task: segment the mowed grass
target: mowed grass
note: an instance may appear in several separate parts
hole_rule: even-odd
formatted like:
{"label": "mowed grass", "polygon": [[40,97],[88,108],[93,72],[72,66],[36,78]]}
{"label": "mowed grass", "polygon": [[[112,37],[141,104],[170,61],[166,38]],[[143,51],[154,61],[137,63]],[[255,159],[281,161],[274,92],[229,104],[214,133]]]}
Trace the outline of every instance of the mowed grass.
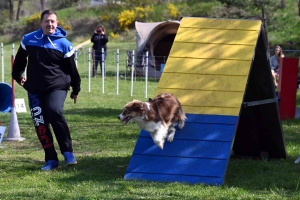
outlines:
{"label": "mowed grass", "polygon": [[[79,58],[78,68],[82,78],[82,89],[76,104],[68,97],[65,104],[65,115],[71,130],[75,155],[78,161],[77,165],[68,168],[64,166],[63,156],[59,154],[60,166],[58,170],[47,172],[40,171],[40,167],[44,164],[44,154],[35,133],[29,111],[26,93],[20,86],[16,85],[16,97],[25,99],[28,113],[18,113],[17,117],[21,135],[27,139],[23,141],[3,141],[0,150],[0,199],[132,199],[299,199],[300,165],[294,164],[294,160],[300,155],[300,119],[282,121],[286,147],[289,157],[285,160],[269,160],[235,159],[230,160],[227,171],[224,186],[212,186],[201,184],[196,184],[124,180],[126,169],[139,134],[140,130],[135,124],[123,125],[117,118],[124,105],[132,99],[147,100],[146,96],[153,97],[158,83],[154,80],[148,81],[148,93],[145,95],[145,82],[143,78],[137,78],[133,83],[133,91],[131,97],[131,82],[128,76],[126,81],[124,75],[125,67],[125,55],[121,56],[123,60],[120,63],[122,77],[119,84],[119,95],[116,91],[116,63],[113,58],[113,53],[107,58],[108,75],[105,79],[105,91],[102,93],[102,80],[100,76],[95,79],[91,79],[89,87],[87,54],[85,50]],[[0,119],[3,125],[8,127],[10,123],[10,113],[0,113]],[[5,82],[10,83],[10,67],[5,68]],[[122,42],[119,47],[113,44],[117,48],[130,50],[135,48],[126,43],[126,48],[122,48]],[[9,66],[9,53],[5,53],[7,57],[5,65]],[[10,47],[6,46],[7,52]],[[171,162],[169,167],[173,167]]]}

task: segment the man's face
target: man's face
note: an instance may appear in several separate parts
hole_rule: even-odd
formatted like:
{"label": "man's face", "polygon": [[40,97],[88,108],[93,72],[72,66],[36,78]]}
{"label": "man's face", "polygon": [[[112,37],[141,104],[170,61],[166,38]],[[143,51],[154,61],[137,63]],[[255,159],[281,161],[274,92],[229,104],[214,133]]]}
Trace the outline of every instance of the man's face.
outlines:
{"label": "man's face", "polygon": [[44,15],[43,19],[40,23],[44,35],[50,35],[54,33],[55,33],[58,22],[57,20],[57,16],[54,14],[46,15],[48,14]]}

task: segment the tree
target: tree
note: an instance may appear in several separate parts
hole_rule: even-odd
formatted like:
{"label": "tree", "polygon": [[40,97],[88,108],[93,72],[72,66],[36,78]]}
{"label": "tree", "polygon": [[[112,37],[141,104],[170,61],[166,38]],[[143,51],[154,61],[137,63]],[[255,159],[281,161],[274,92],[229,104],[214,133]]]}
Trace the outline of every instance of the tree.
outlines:
{"label": "tree", "polygon": [[18,7],[16,17],[16,21],[19,21],[20,14],[22,5],[23,4],[23,0],[19,0],[18,3]]}
{"label": "tree", "polygon": [[280,0],[280,4],[281,8],[285,8],[286,6],[286,0]]}
{"label": "tree", "polygon": [[298,9],[298,16],[300,16],[300,1],[299,0],[295,0],[297,1]]}
{"label": "tree", "polygon": [[13,4],[14,6],[13,2],[14,4],[13,0],[8,0],[9,4],[10,17],[10,21],[13,21],[14,11],[14,7]]}
{"label": "tree", "polygon": [[45,0],[40,0],[41,8],[42,13],[45,9]]}

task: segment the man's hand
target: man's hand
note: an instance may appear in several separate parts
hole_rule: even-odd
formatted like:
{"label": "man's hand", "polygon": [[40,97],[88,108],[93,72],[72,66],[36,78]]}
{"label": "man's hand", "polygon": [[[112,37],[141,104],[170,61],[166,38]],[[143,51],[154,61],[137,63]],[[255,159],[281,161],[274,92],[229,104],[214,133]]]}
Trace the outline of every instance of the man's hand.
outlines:
{"label": "man's hand", "polygon": [[73,99],[74,99],[74,105],[77,101],[77,96],[79,95],[73,95],[75,94],[71,93],[70,98]]}
{"label": "man's hand", "polygon": [[23,86],[26,81],[26,78],[24,76],[20,82],[16,82],[21,86]]}

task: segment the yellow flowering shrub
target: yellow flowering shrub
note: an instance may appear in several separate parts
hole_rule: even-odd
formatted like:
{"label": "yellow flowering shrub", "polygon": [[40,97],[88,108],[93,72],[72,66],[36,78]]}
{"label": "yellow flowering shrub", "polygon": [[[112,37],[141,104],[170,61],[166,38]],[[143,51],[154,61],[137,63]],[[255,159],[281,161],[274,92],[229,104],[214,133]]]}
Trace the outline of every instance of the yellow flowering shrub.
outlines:
{"label": "yellow flowering shrub", "polygon": [[102,21],[108,21],[112,18],[108,15],[101,15],[100,17]]}
{"label": "yellow flowering shrub", "polygon": [[112,32],[110,32],[109,35],[109,37],[113,39],[117,39],[120,38],[120,35],[116,33],[116,34]]}
{"label": "yellow flowering shrub", "polygon": [[40,17],[41,13],[36,13],[28,17],[25,21],[26,26],[30,29],[35,30],[33,29],[38,29],[40,26]]}
{"label": "yellow flowering shrub", "polygon": [[171,16],[171,17],[176,18],[179,16],[179,9],[177,8],[176,7],[174,4],[168,4],[168,9]]}
{"label": "yellow flowering shrub", "polygon": [[153,12],[153,8],[151,6],[148,6],[144,7],[135,7],[134,10],[125,10],[121,12],[118,16],[118,20],[120,25],[120,29],[122,30],[126,30],[126,32],[129,28],[129,27],[134,25],[134,22],[139,20],[142,21],[146,19],[149,15],[150,12]]}
{"label": "yellow flowering shrub", "polygon": [[153,12],[153,7],[152,7],[148,5],[149,6],[143,7],[137,7],[135,8],[136,16],[136,20],[142,20],[146,19],[149,15],[150,12]]}
{"label": "yellow flowering shrub", "polygon": [[58,25],[59,26],[63,28],[63,29],[68,31],[72,30],[72,28],[70,24],[66,24],[63,20],[59,20]]}
{"label": "yellow flowering shrub", "polygon": [[125,10],[121,12],[118,16],[118,20],[120,25],[120,29],[127,30],[129,29],[127,28],[135,22],[135,14],[134,10]]}
{"label": "yellow flowering shrub", "polygon": [[37,21],[39,22],[40,20],[41,13],[36,13],[32,15],[27,18],[25,23],[28,24],[33,23]]}

